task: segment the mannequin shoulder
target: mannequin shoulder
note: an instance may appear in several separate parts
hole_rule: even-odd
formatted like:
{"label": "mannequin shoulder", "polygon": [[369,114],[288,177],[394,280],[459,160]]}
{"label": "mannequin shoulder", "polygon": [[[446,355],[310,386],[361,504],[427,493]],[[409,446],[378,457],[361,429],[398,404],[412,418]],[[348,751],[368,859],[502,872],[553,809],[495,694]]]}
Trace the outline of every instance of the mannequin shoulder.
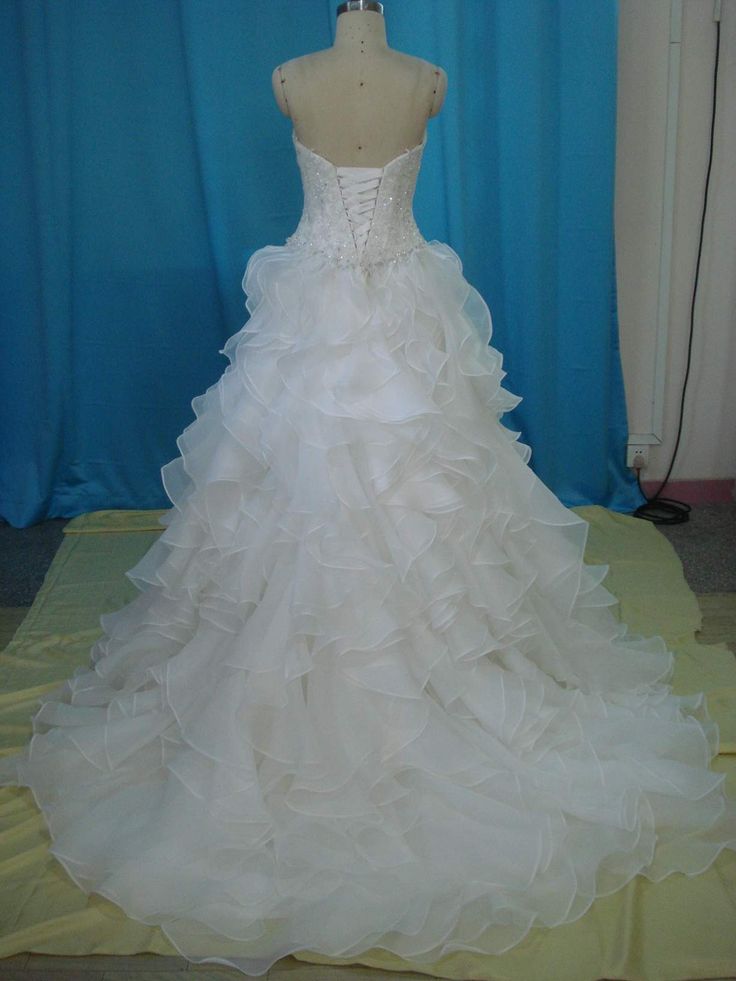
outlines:
{"label": "mannequin shoulder", "polygon": [[281,111],[285,116],[290,117],[291,113],[289,102],[289,89],[294,86],[294,77],[296,73],[296,64],[300,59],[297,58],[285,61],[276,66],[273,70],[271,79],[273,92],[277,103]]}
{"label": "mannequin shoulder", "polygon": [[444,102],[448,84],[447,73],[442,67],[420,58],[412,57],[414,71],[419,73],[419,83],[426,95],[430,106],[429,117],[436,116],[440,111]]}
{"label": "mannequin shoulder", "polygon": [[430,113],[430,117],[435,116],[440,112],[444,102],[447,90],[448,82],[447,72],[440,66],[433,65],[427,62],[432,90],[432,99]]}
{"label": "mannequin shoulder", "polygon": [[283,65],[277,65],[273,70],[271,77],[273,93],[279,108],[284,115],[289,117],[290,112],[284,87],[287,81],[284,76]]}
{"label": "mannequin shoulder", "polygon": [[298,57],[282,62],[273,69],[271,80],[273,92],[277,103],[282,113],[288,117],[292,115],[289,97],[293,98],[296,93],[305,86],[308,78],[323,65],[330,49],[319,51]]}

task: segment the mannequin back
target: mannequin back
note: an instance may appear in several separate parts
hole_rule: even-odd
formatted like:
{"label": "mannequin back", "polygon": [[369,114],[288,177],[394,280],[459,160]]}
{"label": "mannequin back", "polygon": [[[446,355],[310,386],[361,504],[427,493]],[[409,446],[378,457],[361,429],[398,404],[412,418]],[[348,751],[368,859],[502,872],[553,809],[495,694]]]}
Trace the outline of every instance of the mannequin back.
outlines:
{"label": "mannequin back", "polygon": [[422,141],[427,120],[438,113],[444,99],[447,79],[444,71],[426,61],[391,49],[386,44],[384,15],[370,10],[351,10],[338,15],[335,43],[332,47],[288,61],[274,69],[272,81],[275,96],[282,112],[291,119],[299,141],[338,166],[380,167],[401,153]]}

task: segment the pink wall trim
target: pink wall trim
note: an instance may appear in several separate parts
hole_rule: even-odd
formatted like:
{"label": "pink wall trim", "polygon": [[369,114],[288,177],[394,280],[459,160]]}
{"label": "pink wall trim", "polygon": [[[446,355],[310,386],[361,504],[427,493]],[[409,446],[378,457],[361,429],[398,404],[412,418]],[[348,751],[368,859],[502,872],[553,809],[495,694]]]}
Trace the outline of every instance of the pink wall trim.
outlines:
{"label": "pink wall trim", "polygon": [[[690,504],[719,504],[736,502],[736,481],[732,478],[725,479],[679,480],[670,480],[662,491],[662,496],[680,500]],[[661,480],[641,480],[644,493],[649,496],[655,493],[661,482]]]}

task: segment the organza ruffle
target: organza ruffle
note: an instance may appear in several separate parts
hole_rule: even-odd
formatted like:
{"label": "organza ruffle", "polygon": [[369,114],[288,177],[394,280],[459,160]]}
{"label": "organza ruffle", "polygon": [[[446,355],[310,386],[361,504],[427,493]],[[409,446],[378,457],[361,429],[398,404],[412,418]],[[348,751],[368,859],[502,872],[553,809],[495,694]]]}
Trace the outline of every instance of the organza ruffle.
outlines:
{"label": "organza ruffle", "polygon": [[105,895],[136,919],[159,926],[189,959],[220,961],[255,975],[297,949],[346,958],[377,946],[424,964],[456,949],[499,953],[517,944],[531,928],[569,922],[638,873],[655,881],[675,871],[698,874],[736,840],[735,812],[710,764],[719,738],[701,694],[676,697],[669,686],[674,661],[662,638],[635,636],[616,618],[615,597],[601,584],[609,567],[583,563],[588,524],[560,503],[527,466],[530,450],[499,419],[520,400],[502,387],[502,356],[490,345],[491,315],[449,245],[432,241],[369,274],[297,247],[269,245],[253,254],[243,279],[250,319],[222,348],[231,362],[217,383],[191,402],[196,418],[178,439],[179,456],[161,470],[171,504],[161,536],[127,575],[141,591],[130,604],[101,618],[104,633],[92,650],[92,663],[42,699],[27,751],[2,763],[3,781],[30,786],[49,826],[53,852],[81,888]]}

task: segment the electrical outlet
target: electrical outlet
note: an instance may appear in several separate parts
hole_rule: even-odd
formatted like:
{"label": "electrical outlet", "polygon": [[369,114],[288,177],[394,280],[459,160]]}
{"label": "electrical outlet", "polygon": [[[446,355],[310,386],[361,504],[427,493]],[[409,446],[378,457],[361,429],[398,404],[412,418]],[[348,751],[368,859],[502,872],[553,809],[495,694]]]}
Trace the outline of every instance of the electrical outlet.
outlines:
{"label": "electrical outlet", "polygon": [[649,446],[640,444],[627,444],[627,467],[634,469],[644,469],[648,466],[649,450]]}

